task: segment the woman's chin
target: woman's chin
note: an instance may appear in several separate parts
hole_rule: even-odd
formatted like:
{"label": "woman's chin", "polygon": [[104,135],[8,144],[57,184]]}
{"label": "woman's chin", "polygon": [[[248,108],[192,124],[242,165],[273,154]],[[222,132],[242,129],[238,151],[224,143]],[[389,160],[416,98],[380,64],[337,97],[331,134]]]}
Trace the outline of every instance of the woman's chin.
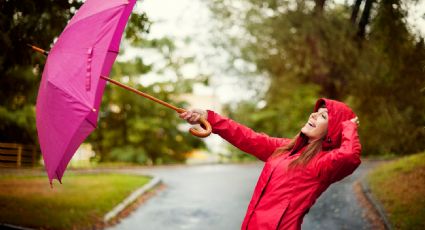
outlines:
{"label": "woman's chin", "polygon": [[301,129],[301,133],[303,133],[306,137],[311,138],[312,134],[311,130],[309,128],[305,128],[305,127]]}

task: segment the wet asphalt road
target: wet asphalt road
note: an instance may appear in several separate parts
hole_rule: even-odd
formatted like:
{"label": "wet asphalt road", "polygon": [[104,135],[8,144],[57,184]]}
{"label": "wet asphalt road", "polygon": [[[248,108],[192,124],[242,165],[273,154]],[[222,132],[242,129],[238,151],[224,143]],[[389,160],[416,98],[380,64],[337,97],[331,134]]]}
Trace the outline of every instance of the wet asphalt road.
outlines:
{"label": "wet asphalt road", "polygon": [[[127,229],[148,230],[187,229],[194,230],[207,229],[216,230],[239,229],[256,183],[262,168],[262,164],[227,165],[177,166],[135,170],[139,173],[159,176],[167,187],[147,201],[126,218],[116,225],[107,230],[122,230]],[[363,229],[371,229],[369,224],[362,215],[362,211],[353,192],[353,182],[369,168],[370,164],[366,162],[352,175],[333,185],[321,196],[304,219],[302,230],[315,229],[348,229],[358,230]]]}

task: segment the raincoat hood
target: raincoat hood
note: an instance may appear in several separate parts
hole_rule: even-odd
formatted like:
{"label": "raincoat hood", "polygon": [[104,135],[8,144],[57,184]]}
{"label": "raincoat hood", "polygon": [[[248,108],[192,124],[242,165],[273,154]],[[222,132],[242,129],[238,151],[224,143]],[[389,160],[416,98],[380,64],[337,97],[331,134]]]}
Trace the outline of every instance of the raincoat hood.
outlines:
{"label": "raincoat hood", "polygon": [[[355,113],[347,105],[343,103],[338,101],[325,98],[321,98],[317,100],[314,108],[314,112],[317,112],[321,105],[325,104],[328,111],[328,131],[326,135],[322,144],[322,150],[328,150],[340,147],[341,143],[341,139],[342,127],[341,123],[345,121],[356,117]],[[304,148],[308,143],[308,138],[305,134],[301,133],[297,139],[294,146],[291,151],[290,155],[294,154]]]}
{"label": "raincoat hood", "polygon": [[321,147],[325,150],[333,149],[340,147],[341,143],[342,126],[342,122],[349,120],[356,117],[356,116],[352,109],[345,104],[341,102],[334,100],[323,98],[317,100],[314,110],[314,112],[317,112],[321,105],[325,104],[328,111],[328,131],[326,136]]}

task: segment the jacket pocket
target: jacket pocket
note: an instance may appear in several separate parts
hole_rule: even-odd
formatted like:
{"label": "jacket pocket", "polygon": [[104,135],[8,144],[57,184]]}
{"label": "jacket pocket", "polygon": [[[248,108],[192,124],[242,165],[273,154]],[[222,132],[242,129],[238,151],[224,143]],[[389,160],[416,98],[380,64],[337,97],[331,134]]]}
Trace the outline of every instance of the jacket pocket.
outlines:
{"label": "jacket pocket", "polygon": [[282,202],[281,201],[282,205],[281,212],[278,219],[275,229],[277,230],[282,223],[281,223],[284,218],[284,216],[289,205],[289,201],[287,200],[286,200]]}

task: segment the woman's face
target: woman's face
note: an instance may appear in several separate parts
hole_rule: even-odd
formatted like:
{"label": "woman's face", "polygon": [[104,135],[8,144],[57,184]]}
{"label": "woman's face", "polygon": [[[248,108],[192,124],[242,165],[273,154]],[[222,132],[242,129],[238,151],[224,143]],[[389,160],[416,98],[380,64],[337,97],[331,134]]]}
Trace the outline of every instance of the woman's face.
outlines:
{"label": "woman's face", "polygon": [[320,109],[316,112],[311,114],[309,118],[309,119],[305,125],[300,131],[304,134],[309,138],[309,142],[319,139],[323,138],[326,135],[328,127],[328,112],[327,108],[318,108]]}

